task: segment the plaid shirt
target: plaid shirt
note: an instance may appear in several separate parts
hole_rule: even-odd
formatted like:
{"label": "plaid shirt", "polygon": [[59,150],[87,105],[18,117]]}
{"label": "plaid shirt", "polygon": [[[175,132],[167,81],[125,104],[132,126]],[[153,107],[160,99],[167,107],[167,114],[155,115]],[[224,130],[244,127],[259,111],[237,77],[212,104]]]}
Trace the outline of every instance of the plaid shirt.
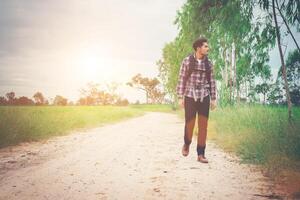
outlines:
{"label": "plaid shirt", "polygon": [[187,96],[195,99],[195,102],[198,98],[202,102],[204,97],[205,97],[210,94],[211,100],[216,100],[216,82],[214,78],[213,67],[212,63],[210,61],[209,63],[211,70],[210,77],[211,75],[211,89],[209,93],[209,86],[208,82],[206,78],[206,70],[204,62],[200,60],[198,60],[198,64],[197,64],[195,69],[190,76],[186,81],[186,85],[183,85],[184,79],[187,75],[189,64],[189,57],[186,57],[183,61],[180,70],[178,83],[176,89],[176,90],[178,97],[180,97]]}

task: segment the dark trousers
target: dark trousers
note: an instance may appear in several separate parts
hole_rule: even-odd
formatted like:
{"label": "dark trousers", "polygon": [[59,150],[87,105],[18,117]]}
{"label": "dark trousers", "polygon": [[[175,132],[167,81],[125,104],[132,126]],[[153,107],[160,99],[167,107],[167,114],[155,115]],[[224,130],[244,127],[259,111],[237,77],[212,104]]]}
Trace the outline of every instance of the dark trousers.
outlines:
{"label": "dark trousers", "polygon": [[209,95],[203,98],[203,103],[202,101],[201,103],[199,98],[196,102],[193,98],[187,97],[185,95],[184,100],[185,120],[184,137],[184,141],[186,145],[190,145],[192,141],[193,132],[196,119],[196,115],[198,114],[198,131],[197,150],[197,154],[200,155],[204,155],[205,153],[206,142],[207,132],[207,127],[209,115],[210,100],[210,96]]}

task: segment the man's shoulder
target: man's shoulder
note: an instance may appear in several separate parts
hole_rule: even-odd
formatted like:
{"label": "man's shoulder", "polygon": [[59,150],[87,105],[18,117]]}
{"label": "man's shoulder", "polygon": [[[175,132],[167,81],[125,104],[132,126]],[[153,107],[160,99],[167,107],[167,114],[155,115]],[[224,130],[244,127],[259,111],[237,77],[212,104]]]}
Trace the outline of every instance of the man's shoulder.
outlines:
{"label": "man's shoulder", "polygon": [[182,62],[187,64],[188,63],[190,62],[193,57],[193,54],[189,53],[191,54],[189,54],[186,56],[184,58]]}
{"label": "man's shoulder", "polygon": [[210,69],[213,69],[214,67],[214,66],[213,62],[209,60],[209,63],[208,61]]}
{"label": "man's shoulder", "polygon": [[207,56],[207,61],[209,68],[213,68],[213,63]]}

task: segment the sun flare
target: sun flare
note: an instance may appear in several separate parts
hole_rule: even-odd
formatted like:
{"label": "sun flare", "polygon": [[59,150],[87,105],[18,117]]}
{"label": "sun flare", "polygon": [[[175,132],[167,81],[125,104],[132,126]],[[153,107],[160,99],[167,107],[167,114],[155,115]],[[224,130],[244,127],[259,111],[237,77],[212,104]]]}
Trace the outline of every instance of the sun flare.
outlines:
{"label": "sun flare", "polygon": [[85,81],[90,81],[101,82],[105,77],[105,75],[113,73],[113,69],[111,61],[106,57],[96,52],[90,51],[92,52],[86,52],[78,56],[77,69],[77,73],[79,77]]}

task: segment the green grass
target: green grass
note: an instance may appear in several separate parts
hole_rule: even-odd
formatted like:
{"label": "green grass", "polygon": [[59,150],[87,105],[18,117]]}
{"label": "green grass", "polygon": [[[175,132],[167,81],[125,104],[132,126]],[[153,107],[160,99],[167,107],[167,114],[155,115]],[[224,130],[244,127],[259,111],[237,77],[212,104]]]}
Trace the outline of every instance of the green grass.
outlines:
{"label": "green grass", "polygon": [[144,111],[153,112],[161,112],[174,113],[178,111],[172,111],[172,106],[167,104],[141,104],[137,105],[131,105],[128,107]]}
{"label": "green grass", "polygon": [[40,140],[49,138],[53,136],[65,135],[74,130],[89,128],[100,126],[110,123],[118,122],[122,120],[143,115],[146,111],[159,112],[173,112],[171,106],[167,105],[142,105],[131,105],[126,107],[118,106],[0,106],[0,148],[3,147],[17,144],[21,142],[27,142]]}
{"label": "green grass", "polygon": [[119,121],[125,119],[142,115],[145,111],[130,108],[128,107],[106,106],[28,106],[0,106],[0,147],[16,144],[20,142],[44,139],[54,136],[67,134],[69,131],[84,128],[89,128]]}
{"label": "green grass", "polygon": [[300,169],[300,108],[294,107],[293,110],[293,123],[289,124],[287,118],[287,107],[282,107],[255,105],[241,105],[243,106],[219,108],[217,110],[210,113],[210,120],[208,137],[214,140],[227,151],[231,151],[237,153],[242,158],[244,162],[254,163],[266,165],[270,170],[276,172],[277,169],[289,168]]}

